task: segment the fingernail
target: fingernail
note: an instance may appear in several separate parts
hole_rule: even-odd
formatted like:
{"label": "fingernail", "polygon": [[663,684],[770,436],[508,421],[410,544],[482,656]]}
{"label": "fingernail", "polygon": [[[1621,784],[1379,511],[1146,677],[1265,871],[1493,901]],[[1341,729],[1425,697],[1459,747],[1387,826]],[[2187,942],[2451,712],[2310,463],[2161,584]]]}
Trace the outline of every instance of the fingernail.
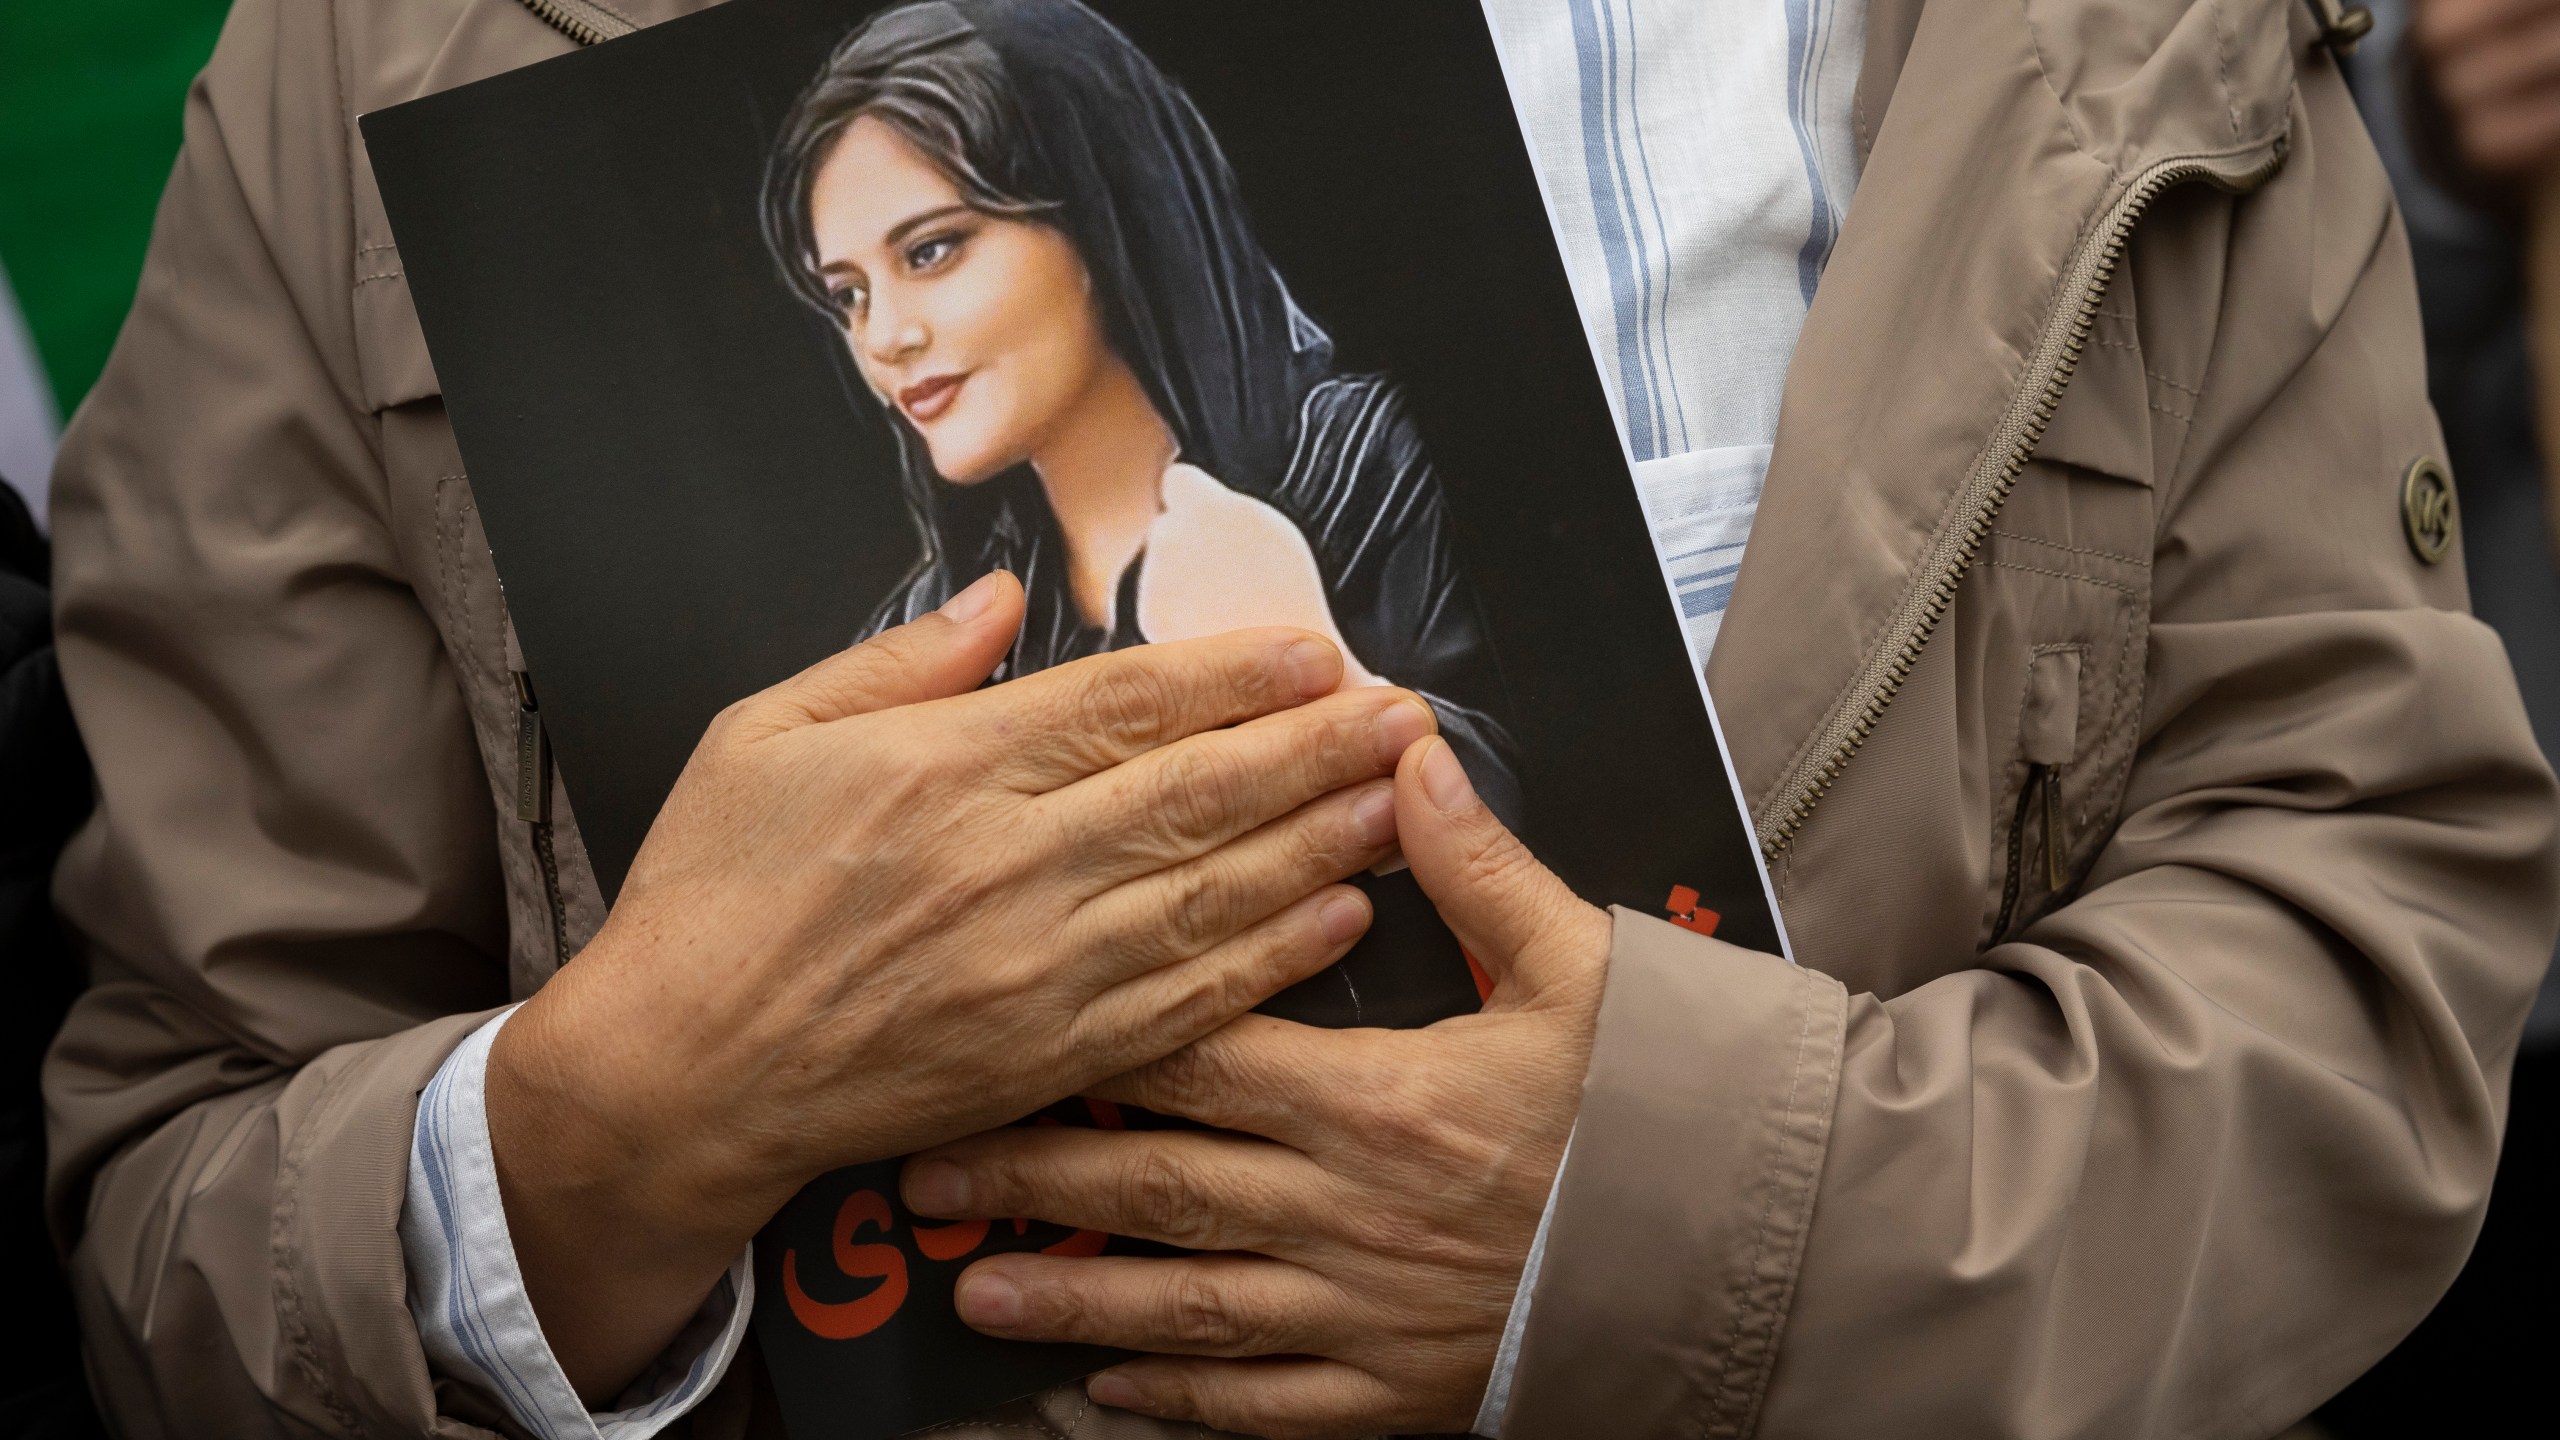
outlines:
{"label": "fingernail", "polygon": [[937,612],[954,623],[967,623],[985,612],[996,596],[998,572],[991,572],[969,586],[944,604]]}
{"label": "fingernail", "polygon": [[1474,804],[1475,794],[1461,764],[1448,744],[1441,742],[1433,745],[1421,763],[1421,780],[1427,795],[1444,813],[1457,814]]}
{"label": "fingernail", "polygon": [[1433,724],[1432,713],[1418,701],[1401,701],[1380,711],[1374,723],[1379,763],[1391,766],[1396,763],[1410,746],[1431,732]]}
{"label": "fingernail", "polygon": [[1155,1405],[1148,1392],[1133,1380],[1115,1372],[1105,1372],[1091,1377],[1088,1382],[1088,1395],[1096,1403],[1132,1410],[1151,1410]]}
{"label": "fingernail", "polygon": [[1399,847],[1371,867],[1368,873],[1374,878],[1385,878],[1409,869],[1409,863]]}
{"label": "fingernail", "polygon": [[955,1306],[964,1322],[976,1327],[992,1329],[1012,1329],[1021,1323],[1024,1310],[1023,1294],[1016,1284],[1000,1274],[972,1272],[964,1275],[955,1290]]}
{"label": "fingernail", "polygon": [[961,1215],[969,1207],[971,1186],[968,1174],[959,1166],[948,1161],[926,1160],[911,1163],[903,1182],[904,1196],[910,1208],[927,1215],[942,1217]]}
{"label": "fingernail", "polygon": [[1374,847],[1386,845],[1398,837],[1393,784],[1381,783],[1361,790],[1350,804],[1350,815],[1356,835],[1365,846]]}
{"label": "fingernail", "polygon": [[1369,925],[1369,910],[1365,904],[1348,896],[1338,896],[1324,903],[1319,913],[1320,928],[1328,944],[1335,946],[1345,945],[1359,937]]}
{"label": "fingernail", "polygon": [[1299,695],[1308,700],[1332,693],[1339,685],[1342,675],[1342,662],[1339,652],[1331,645],[1315,640],[1304,640],[1290,645],[1283,658],[1283,664]]}

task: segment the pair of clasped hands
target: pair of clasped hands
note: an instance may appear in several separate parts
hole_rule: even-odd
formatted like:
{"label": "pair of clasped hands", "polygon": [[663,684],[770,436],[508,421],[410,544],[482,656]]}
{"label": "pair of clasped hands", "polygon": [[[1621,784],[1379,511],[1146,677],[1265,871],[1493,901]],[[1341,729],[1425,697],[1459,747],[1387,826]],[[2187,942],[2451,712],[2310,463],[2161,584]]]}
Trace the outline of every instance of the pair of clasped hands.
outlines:
{"label": "pair of clasped hands", "polygon": [[[606,1404],[676,1336],[747,1241],[806,1181],[842,1165],[906,1154],[905,1203],[937,1219],[1029,1217],[1191,1247],[1190,1258],[988,1256],[958,1281],[961,1318],[999,1337],[1105,1343],[1146,1353],[1087,1381],[1096,1402],[1279,1437],[1464,1430],[1473,1422],[1526,1254],[1574,1117],[1602,988],[1611,923],[1535,861],[1480,801],[1421,699],[1389,686],[1346,687],[1340,650],[1305,630],[1261,629],[1113,652],[981,690],[1022,623],[1022,589],[999,572],[928,616],[833,657],[721,714],[687,763],[600,935],[502,1029],[488,1063],[487,1110],[507,1217],[528,1291],[556,1358],[589,1404]],[[1344,955],[1372,919],[1364,895],[1343,882],[1398,852],[1495,984],[1485,1011],[1414,1031],[1312,1029],[1245,1012]],[[1111,1132],[1007,1123],[1079,1093],[1193,1118],[1214,1130]]]}

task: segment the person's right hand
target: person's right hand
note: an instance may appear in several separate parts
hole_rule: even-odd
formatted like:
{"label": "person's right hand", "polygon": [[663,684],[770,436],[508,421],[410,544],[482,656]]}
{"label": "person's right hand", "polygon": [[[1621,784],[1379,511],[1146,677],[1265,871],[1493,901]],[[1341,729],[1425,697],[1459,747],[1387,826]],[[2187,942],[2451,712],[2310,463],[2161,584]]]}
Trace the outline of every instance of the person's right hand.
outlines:
{"label": "person's right hand", "polygon": [[1405,748],[1434,728],[1427,705],[1401,690],[1341,689],[1342,657],[1324,640],[1294,629],[1252,631],[1106,654],[979,691],[1021,624],[1023,595],[1010,576],[991,576],[936,614],[882,635],[722,713],[685,767],[599,936],[502,1029],[488,1061],[487,1111],[508,1220],[530,1297],[569,1380],[593,1404],[609,1398],[665,1346],[748,1238],[805,1182],[839,1165],[898,1155],[1004,1123],[1180,1047],[1342,955],[1370,921],[1365,897],[1337,882],[1379,861],[1394,841],[1393,769]]}
{"label": "person's right hand", "polygon": [[2495,180],[2531,177],[2560,163],[2560,4],[2552,0],[2419,0],[2413,7],[2410,36],[2450,119],[2465,163]]}

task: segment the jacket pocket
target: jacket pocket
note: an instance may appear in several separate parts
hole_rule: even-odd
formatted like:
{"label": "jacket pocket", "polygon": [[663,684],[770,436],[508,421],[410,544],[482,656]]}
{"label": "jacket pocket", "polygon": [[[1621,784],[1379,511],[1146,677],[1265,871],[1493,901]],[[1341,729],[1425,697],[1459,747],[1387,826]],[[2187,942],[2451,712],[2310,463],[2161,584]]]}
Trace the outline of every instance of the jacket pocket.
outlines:
{"label": "jacket pocket", "polygon": [[1961,628],[1982,670],[1978,717],[1985,774],[1981,945],[2007,940],[2071,893],[2110,835],[2136,745],[2147,653],[2152,490],[2039,459],[1991,534],[1976,568],[1970,623]]}

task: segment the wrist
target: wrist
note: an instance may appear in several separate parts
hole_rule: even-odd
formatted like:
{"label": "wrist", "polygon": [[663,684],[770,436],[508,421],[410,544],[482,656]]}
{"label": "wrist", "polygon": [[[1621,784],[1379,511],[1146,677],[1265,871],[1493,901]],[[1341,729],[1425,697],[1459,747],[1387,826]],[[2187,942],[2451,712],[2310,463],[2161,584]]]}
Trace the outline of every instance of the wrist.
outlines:
{"label": "wrist", "polygon": [[589,1405],[602,1405],[659,1355],[700,1308],[743,1247],[789,1193],[738,1169],[728,1161],[727,1147],[703,1141],[704,1128],[654,1102],[661,1087],[647,1082],[603,1018],[583,1011],[567,972],[515,1013],[495,1037],[486,1060],[484,1099],[489,1141],[510,1241],[524,1289],[562,1374]]}
{"label": "wrist", "polygon": [[578,1217],[581,1230],[608,1222],[648,1248],[668,1247],[725,1262],[789,1193],[788,1185],[761,1214],[755,1202],[775,1187],[705,1117],[723,1111],[707,1067],[690,1064],[665,1040],[635,1029],[586,1002],[571,968],[518,1010],[494,1039],[487,1063],[486,1104],[490,1138],[512,1227],[520,1208],[538,1228],[553,1213]]}

